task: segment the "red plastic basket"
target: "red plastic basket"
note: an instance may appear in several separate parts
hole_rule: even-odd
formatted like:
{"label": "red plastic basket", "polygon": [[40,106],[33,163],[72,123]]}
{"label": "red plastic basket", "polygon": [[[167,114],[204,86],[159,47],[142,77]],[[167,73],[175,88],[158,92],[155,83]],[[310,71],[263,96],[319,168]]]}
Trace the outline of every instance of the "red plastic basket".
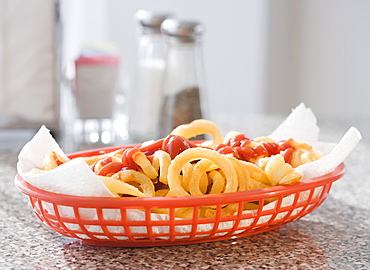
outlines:
{"label": "red plastic basket", "polygon": [[[72,196],[53,193],[38,189],[26,182],[18,174],[15,178],[15,184],[20,191],[29,196],[31,205],[35,213],[40,220],[55,231],[66,236],[80,239],[87,244],[101,246],[124,246],[128,247],[181,245],[224,240],[248,236],[272,230],[292,221],[297,220],[313,211],[326,199],[333,182],[341,178],[345,172],[345,166],[342,162],[333,172],[323,176],[307,180],[291,185],[274,187],[250,191],[211,195],[164,198],[109,198]],[[175,217],[175,209],[193,207],[193,219],[180,219]],[[214,218],[198,218],[200,207],[211,206],[217,211]],[[227,204],[236,204],[239,208],[234,216],[221,216],[222,207]],[[114,148],[106,148],[72,154],[68,157],[89,156],[114,150]],[[258,202],[258,209],[243,211],[243,205],[248,202]],[[153,213],[152,209],[166,209],[169,215]],[[266,200],[273,200],[270,204],[265,204]]]}

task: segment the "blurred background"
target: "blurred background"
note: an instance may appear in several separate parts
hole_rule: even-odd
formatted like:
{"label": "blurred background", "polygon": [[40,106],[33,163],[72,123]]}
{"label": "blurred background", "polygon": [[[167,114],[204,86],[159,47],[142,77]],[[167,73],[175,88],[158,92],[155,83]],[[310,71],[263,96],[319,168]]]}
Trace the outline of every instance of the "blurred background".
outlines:
{"label": "blurred background", "polygon": [[132,83],[136,60],[137,40],[136,26],[134,20],[135,13],[140,9],[156,12],[169,12],[180,18],[194,19],[206,25],[203,40],[203,56],[209,119],[214,121],[236,117],[269,114],[285,115],[301,102],[312,108],[318,117],[370,117],[370,109],[370,1],[363,0],[303,0],[299,1],[279,0],[205,0],[201,1],[191,0],[139,0],[135,1],[121,0],[0,0],[0,129],[29,128],[38,128],[43,124],[55,131],[68,129],[67,115],[72,114],[71,102],[66,95],[75,77],[75,60],[79,57],[82,48],[88,44],[110,44],[119,60],[119,82],[123,99],[118,104],[125,115],[126,98],[132,90]]}

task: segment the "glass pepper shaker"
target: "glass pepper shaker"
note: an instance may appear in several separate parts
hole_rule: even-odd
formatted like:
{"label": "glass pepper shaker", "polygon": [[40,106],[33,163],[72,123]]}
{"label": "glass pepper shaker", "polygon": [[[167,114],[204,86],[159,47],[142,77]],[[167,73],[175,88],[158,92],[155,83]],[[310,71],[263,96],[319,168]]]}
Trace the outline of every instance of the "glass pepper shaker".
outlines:
{"label": "glass pepper shaker", "polygon": [[170,17],[170,14],[164,13],[155,13],[144,10],[139,10],[135,16],[137,25],[138,35],[136,67],[132,91],[129,97],[129,136],[131,142],[136,143],[153,139],[157,131],[157,125],[160,107],[160,90],[162,83],[163,73],[165,69],[165,44],[160,29],[161,24],[166,18]]}
{"label": "glass pepper shaker", "polygon": [[202,38],[204,31],[204,27],[200,22],[174,19],[166,19],[161,26],[161,30],[165,37],[167,46],[166,69],[164,74],[161,105],[161,111],[159,121],[158,133],[160,138],[167,136],[171,131],[179,125],[191,122],[196,119],[206,118],[206,95],[202,49]]}

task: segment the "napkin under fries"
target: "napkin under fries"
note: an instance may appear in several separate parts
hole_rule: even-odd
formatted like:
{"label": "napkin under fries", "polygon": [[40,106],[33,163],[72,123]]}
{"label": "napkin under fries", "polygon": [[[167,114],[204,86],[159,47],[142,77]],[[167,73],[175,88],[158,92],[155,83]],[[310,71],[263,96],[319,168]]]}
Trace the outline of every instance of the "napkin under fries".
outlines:
{"label": "napkin under fries", "polygon": [[[26,144],[20,152],[17,167],[18,173],[25,181],[38,188],[47,191],[62,194],[80,196],[103,197],[115,197],[102,182],[98,176],[96,176],[82,158],[76,158],[52,170],[36,174],[30,171],[34,168],[43,168],[43,159],[49,152],[54,151],[67,160],[67,156],[53,138],[46,127],[42,126],[32,140]],[[317,120],[312,110],[302,103],[291,111],[291,114],[268,136],[277,141],[292,138],[297,141],[305,142],[313,146],[314,150],[319,150],[325,154],[323,158],[300,166],[295,169],[303,174],[303,179],[308,179],[324,175],[332,171],[341,163],[345,160],[361,139],[361,134],[355,127],[351,127],[337,144],[331,143],[323,143],[318,141],[319,133],[319,128],[317,125]],[[128,211],[128,219],[135,220],[145,220],[144,212],[133,209]],[[87,210],[80,213],[82,218],[95,219],[96,212]],[[114,209],[103,213],[107,219],[117,219],[117,213]],[[168,216],[164,214],[151,213],[152,220],[167,220]],[[74,217],[73,211],[66,209],[62,209],[61,214],[67,217]],[[198,227],[198,231],[205,231],[210,229],[211,224],[204,224]],[[294,199],[289,196],[284,198],[283,205],[290,205]],[[188,226],[178,226],[180,231],[185,231],[189,230]],[[163,226],[157,228],[159,233],[169,229]],[[274,202],[264,206],[264,208],[269,209],[274,207]],[[229,222],[225,222],[219,225],[226,227],[233,226]],[[98,226],[91,226],[90,231],[99,230]],[[147,229],[144,227],[137,227],[138,232]],[[300,199],[305,199],[303,194]]]}

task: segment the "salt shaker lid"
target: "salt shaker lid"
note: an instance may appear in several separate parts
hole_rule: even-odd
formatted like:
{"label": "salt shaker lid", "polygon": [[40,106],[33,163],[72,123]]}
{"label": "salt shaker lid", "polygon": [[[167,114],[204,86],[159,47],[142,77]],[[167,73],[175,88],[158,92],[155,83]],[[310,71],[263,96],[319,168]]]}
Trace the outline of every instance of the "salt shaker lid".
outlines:
{"label": "salt shaker lid", "polygon": [[159,29],[163,21],[168,18],[172,15],[168,13],[161,13],[153,12],[145,10],[138,10],[135,16],[137,23],[144,27],[148,27],[157,28]]}
{"label": "salt shaker lid", "polygon": [[199,40],[203,34],[205,29],[203,24],[197,21],[189,20],[182,20],[170,18],[163,21],[161,25],[161,32],[166,35],[170,38],[174,38],[182,42],[193,42]]}

